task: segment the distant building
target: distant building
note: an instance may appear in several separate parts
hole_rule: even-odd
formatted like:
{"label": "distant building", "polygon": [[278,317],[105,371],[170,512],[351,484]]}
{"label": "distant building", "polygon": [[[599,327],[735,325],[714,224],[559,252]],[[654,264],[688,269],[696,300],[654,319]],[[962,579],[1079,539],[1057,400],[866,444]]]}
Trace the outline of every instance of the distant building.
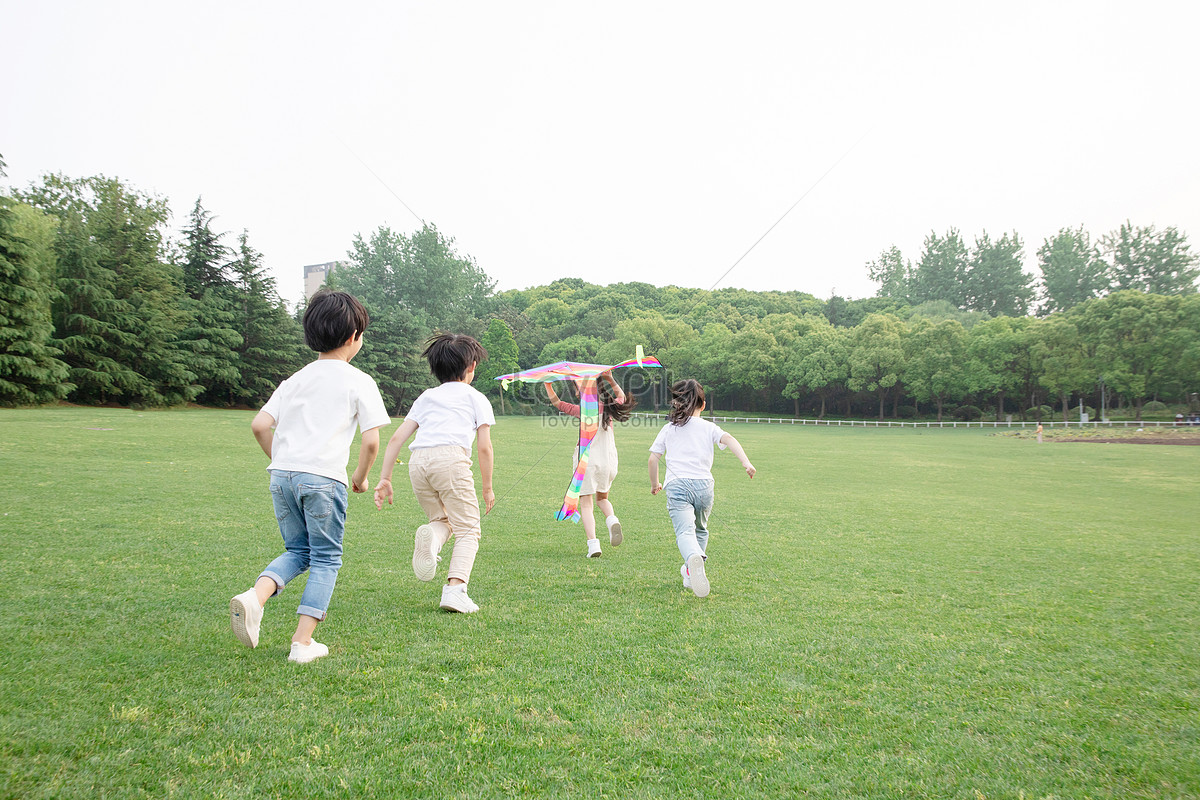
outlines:
{"label": "distant building", "polygon": [[319,264],[308,265],[303,267],[304,277],[304,290],[305,302],[322,287],[328,275],[340,263],[335,261]]}

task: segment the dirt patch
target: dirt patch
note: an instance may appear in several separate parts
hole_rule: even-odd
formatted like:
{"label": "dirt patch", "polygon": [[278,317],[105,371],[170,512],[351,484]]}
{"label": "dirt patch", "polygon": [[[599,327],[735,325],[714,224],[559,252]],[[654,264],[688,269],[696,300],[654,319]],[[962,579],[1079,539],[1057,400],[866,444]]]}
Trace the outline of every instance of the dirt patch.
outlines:
{"label": "dirt patch", "polygon": [[[1050,429],[1043,432],[1043,441],[1049,443],[1102,443],[1200,446],[1200,426],[1186,426],[1178,428],[1172,427],[1133,429]],[[1025,429],[1014,434],[1017,438],[1037,440],[1036,431]]]}
{"label": "dirt patch", "polygon": [[1154,444],[1159,445],[1187,445],[1200,446],[1200,435],[1194,435],[1189,437],[1140,437],[1118,438],[1085,438],[1065,439],[1057,440],[1061,443],[1085,443],[1089,442],[1098,443]]}

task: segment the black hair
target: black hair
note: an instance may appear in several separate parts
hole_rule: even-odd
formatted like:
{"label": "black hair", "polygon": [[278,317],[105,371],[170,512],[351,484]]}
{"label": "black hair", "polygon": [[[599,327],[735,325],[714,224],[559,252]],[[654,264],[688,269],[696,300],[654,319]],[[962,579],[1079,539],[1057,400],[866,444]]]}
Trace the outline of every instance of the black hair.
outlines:
{"label": "black hair", "polygon": [[487,352],[477,340],[465,334],[454,334],[441,332],[435,334],[427,340],[423,355],[428,361],[431,372],[438,380],[440,384],[463,379],[468,369],[473,363],[477,364],[489,358]]}
{"label": "black hair", "polygon": [[611,427],[613,422],[625,422],[630,418],[632,410],[636,404],[635,398],[626,393],[624,403],[618,403],[613,390],[606,380],[602,379],[598,381],[599,397],[602,407],[601,428],[607,429]]}
{"label": "black hair", "polygon": [[696,410],[705,403],[706,397],[702,386],[695,379],[685,379],[675,382],[671,387],[671,409],[668,416],[671,423],[677,425],[685,425]]}
{"label": "black hair", "polygon": [[309,301],[303,316],[303,325],[305,344],[318,353],[325,353],[342,347],[351,337],[358,339],[369,325],[369,314],[361,303],[354,297],[346,292],[331,290],[319,290]]}

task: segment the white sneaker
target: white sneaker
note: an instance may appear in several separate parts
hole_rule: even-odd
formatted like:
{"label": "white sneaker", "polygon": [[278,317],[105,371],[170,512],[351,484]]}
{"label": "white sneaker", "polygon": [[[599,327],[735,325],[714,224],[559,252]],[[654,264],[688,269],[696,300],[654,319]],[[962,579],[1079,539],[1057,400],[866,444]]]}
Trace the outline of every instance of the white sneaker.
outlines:
{"label": "white sneaker", "polygon": [[473,613],[478,611],[480,607],[467,595],[465,583],[452,586],[448,584],[443,587],[440,608],[449,611],[464,613]]}
{"label": "white sneaker", "polygon": [[602,555],[600,543],[598,539],[587,539],[587,557],[590,558],[599,557]]}
{"label": "white sneaker", "polygon": [[681,565],[680,572],[683,584],[683,588],[687,589],[691,589],[691,583],[687,568],[687,563]]}
{"label": "white sneaker", "polygon": [[416,531],[412,564],[415,576],[422,581],[429,581],[433,579],[436,573],[437,564],[440,557],[434,549],[434,537],[432,525],[422,525]]}
{"label": "white sneaker", "polygon": [[696,596],[701,598],[705,597],[709,594],[710,588],[709,582],[706,576],[704,558],[701,554],[694,554],[687,559],[686,568],[693,592]]}
{"label": "white sneaker", "polygon": [[296,663],[307,663],[328,655],[328,647],[325,645],[314,640],[310,640],[310,644],[306,645],[298,642],[292,642],[288,661]]}
{"label": "white sneaker", "polygon": [[263,614],[263,606],[259,604],[256,591],[252,588],[232,598],[230,602],[230,614],[232,631],[240,642],[250,648],[256,648],[259,642],[260,626]]}
{"label": "white sneaker", "polygon": [[617,517],[613,516],[607,519],[610,540],[610,544],[615,547],[620,545],[624,539],[620,522]]}

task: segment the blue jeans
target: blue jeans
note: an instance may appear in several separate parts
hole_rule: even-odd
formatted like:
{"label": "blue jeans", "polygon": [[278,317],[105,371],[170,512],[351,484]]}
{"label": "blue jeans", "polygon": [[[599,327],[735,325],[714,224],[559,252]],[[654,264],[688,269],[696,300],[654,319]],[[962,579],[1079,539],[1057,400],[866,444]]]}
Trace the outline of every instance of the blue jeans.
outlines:
{"label": "blue jeans", "polygon": [[288,582],[307,570],[309,575],[297,612],[321,620],[325,618],[342,560],[344,530],[347,507],[347,486],[339,481],[309,473],[271,470],[270,488],[275,512],[286,551],[272,561],[260,575],[271,578],[277,585],[276,596]]}
{"label": "blue jeans", "polygon": [[678,548],[685,562],[693,554],[705,555],[708,537],[707,521],[714,502],[714,482],[710,479],[675,479],[666,484],[667,508],[675,530]]}

